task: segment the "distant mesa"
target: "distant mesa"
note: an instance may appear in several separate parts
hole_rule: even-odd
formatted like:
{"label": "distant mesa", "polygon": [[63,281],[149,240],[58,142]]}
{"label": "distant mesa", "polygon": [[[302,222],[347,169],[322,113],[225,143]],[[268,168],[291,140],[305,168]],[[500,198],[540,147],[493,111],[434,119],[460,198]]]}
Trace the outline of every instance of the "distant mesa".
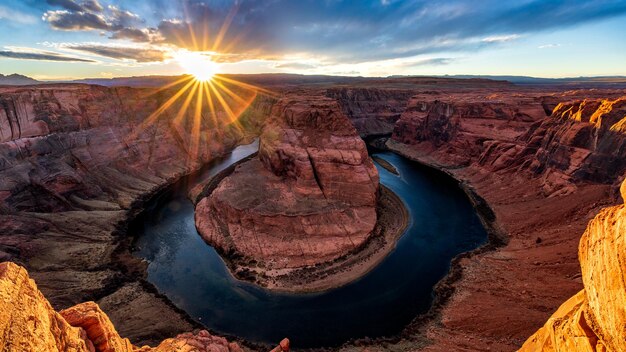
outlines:
{"label": "distant mesa", "polygon": [[6,75],[0,74],[0,85],[29,85],[41,83],[41,82],[32,78],[22,75],[18,74],[14,74]]}

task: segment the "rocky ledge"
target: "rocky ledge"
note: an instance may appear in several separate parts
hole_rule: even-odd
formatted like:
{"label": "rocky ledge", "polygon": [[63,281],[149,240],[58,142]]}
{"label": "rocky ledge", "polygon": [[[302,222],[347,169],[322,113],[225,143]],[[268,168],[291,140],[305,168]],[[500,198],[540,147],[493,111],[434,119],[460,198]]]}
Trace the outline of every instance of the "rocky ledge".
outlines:
{"label": "rocky ledge", "polygon": [[[354,127],[340,109],[336,101],[323,96],[302,96],[292,95],[284,98],[275,105],[261,135],[258,157],[241,164],[214,189],[211,194],[200,200],[196,207],[196,226],[205,240],[232,258],[239,258],[233,268],[240,278],[255,278],[259,284],[276,289],[294,290],[293,272],[300,269],[326,265],[364,248],[374,233],[377,226],[379,197],[379,180],[377,171]],[[324,285],[320,286],[315,282],[328,275],[309,270],[299,272],[310,280],[301,280],[298,290],[324,289],[356,278],[343,272],[332,285],[327,277]],[[383,196],[388,206],[403,208],[386,189]],[[395,224],[394,233],[402,231],[403,225]],[[359,272],[365,272],[371,265],[366,265]]]}
{"label": "rocky ledge", "polygon": [[[201,352],[205,351],[236,352],[244,352],[236,342],[230,342],[222,337],[214,336],[205,330],[201,330],[194,333],[185,333],[163,341],[155,347],[145,346],[135,346],[127,339],[120,336],[110,319],[95,302],[85,302],[58,312],[53,309],[51,305],[39,290],[24,268],[10,262],[2,262],[0,266],[0,337],[0,351],[36,351],[109,352]],[[286,338],[272,352],[289,351],[289,342]]]}
{"label": "rocky ledge", "polygon": [[[529,338],[521,348],[520,352],[541,351],[549,352],[568,351],[592,352],[597,351],[626,351],[626,261],[622,254],[626,251],[626,207],[622,204],[601,211],[589,224],[579,244],[579,255],[584,289],[565,302],[548,320],[545,325]],[[626,181],[621,188],[622,199],[626,199]]]}

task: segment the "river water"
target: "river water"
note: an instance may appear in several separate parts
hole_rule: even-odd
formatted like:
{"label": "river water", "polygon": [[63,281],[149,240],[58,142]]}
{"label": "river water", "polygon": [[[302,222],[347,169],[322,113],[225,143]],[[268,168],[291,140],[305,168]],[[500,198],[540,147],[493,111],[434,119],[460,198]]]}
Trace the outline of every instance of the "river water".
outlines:
{"label": "river water", "polygon": [[[427,311],[432,302],[434,285],[448,272],[452,258],[461,253],[476,248],[487,241],[487,235],[473,207],[456,182],[447,175],[390,152],[372,152],[396,167],[400,175],[392,174],[377,164],[381,182],[399,196],[409,210],[411,222],[392,253],[372,271],[358,280],[342,287],[325,292],[310,294],[288,294],[276,293],[233,278],[218,253],[203,241],[195,229],[193,204],[185,196],[190,179],[184,179],[154,200],[143,214],[136,219],[131,229],[136,238],[134,254],[149,261],[147,280],[153,284],[177,306],[214,332],[238,336],[251,341],[276,344],[284,337],[289,337],[294,348],[309,347],[336,346],[354,338],[387,336],[398,333],[419,314]],[[259,144],[237,147],[230,155],[209,165],[200,175],[200,179],[205,180],[237,161],[255,152]]]}

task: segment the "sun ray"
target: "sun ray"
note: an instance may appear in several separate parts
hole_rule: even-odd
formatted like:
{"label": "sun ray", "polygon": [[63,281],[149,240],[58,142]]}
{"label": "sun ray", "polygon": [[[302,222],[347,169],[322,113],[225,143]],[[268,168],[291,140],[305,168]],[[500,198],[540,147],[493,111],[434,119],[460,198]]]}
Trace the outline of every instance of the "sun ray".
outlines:
{"label": "sun ray", "polygon": [[228,30],[237,12],[239,7],[237,2],[231,9],[229,13],[226,17],[216,37],[211,50],[214,52],[218,51],[226,33]]}
{"label": "sun ray", "polygon": [[217,114],[212,98],[209,88],[209,86],[207,82],[206,81],[203,87],[204,87],[205,95],[206,95],[209,106],[210,114],[212,119],[213,127],[216,128],[218,127]]}
{"label": "sun ray", "polygon": [[193,97],[200,83],[199,81],[194,81],[194,84],[190,92],[185,99],[181,107],[177,113],[177,114],[173,120],[173,124],[177,125],[181,124],[182,120],[185,115]]}
{"label": "sun ray", "polygon": [[196,81],[191,80],[182,88],[178,91],[156,110],[152,113],[138,126],[136,131],[131,135],[135,137],[149,126],[166,110],[177,101],[179,97],[183,95]]}
{"label": "sun ray", "polygon": [[229,120],[229,124],[235,127],[238,131],[242,131],[241,125],[238,120],[238,116],[234,113],[221,94],[218,89],[214,86],[213,82],[209,81],[208,84],[224,110],[228,116]]}
{"label": "sun ray", "polygon": [[256,90],[265,94],[272,97],[278,97],[278,94],[269,90],[256,86],[246,83],[229,78],[222,75],[215,75],[213,80],[219,80],[227,82],[240,87],[246,89]]}
{"label": "sun ray", "polygon": [[191,161],[198,159],[200,147],[200,140],[201,120],[203,100],[203,87],[207,82],[200,82],[196,95],[196,99],[192,130],[191,135],[192,140],[191,147]]}
{"label": "sun ray", "polygon": [[147,93],[144,97],[145,98],[149,97],[163,91],[185,82],[193,79],[193,75],[186,75],[182,77],[155,90]]}

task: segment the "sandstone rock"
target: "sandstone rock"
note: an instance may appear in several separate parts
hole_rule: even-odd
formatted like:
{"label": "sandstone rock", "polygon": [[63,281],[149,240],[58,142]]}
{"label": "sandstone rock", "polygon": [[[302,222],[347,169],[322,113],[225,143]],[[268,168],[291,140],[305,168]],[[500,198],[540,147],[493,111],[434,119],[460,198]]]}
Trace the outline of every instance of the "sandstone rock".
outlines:
{"label": "sandstone rock", "polygon": [[82,328],[86,333],[88,338],[99,352],[131,352],[133,347],[129,340],[120,337],[112,323],[103,311],[99,307],[95,302],[85,302],[61,311],[60,314],[71,326]]}
{"label": "sandstone rock", "polygon": [[234,172],[220,183],[210,196],[200,200],[196,208],[196,225],[204,239],[224,251],[237,253],[262,262],[271,268],[294,268],[332,260],[356,248],[366,240],[376,224],[376,205],[378,186],[378,174],[368,154],[364,143],[333,100],[317,96],[290,96],[276,104],[261,136],[258,157],[238,166]]}
{"label": "sandstone rock", "polygon": [[394,125],[404,110],[409,99],[415,92],[409,89],[387,89],[344,87],[342,88],[331,88],[326,91],[326,96],[336,99],[342,111],[351,121],[361,136],[389,134],[393,131]]}
{"label": "sandstone rock", "polygon": [[621,254],[626,252],[626,206],[620,205],[603,210],[590,222],[580,242],[579,253],[584,289],[561,306],[541,329],[528,339],[520,351],[622,351],[626,349],[626,260]]}
{"label": "sandstone rock", "polygon": [[[11,262],[0,263],[0,337],[0,347],[2,351],[91,352],[239,352],[243,351],[237,343],[231,342],[222,337],[212,335],[205,330],[195,333],[185,333],[165,340],[154,348],[148,346],[138,347],[132,345],[128,339],[120,337],[107,315],[93,302],[82,303],[57,313],[37,288],[36,284],[29,277],[25,269]],[[289,351],[289,341],[285,338],[280,344],[281,351]]]}
{"label": "sandstone rock", "polygon": [[10,262],[0,263],[0,337],[0,351],[69,351],[73,352],[86,351],[94,351],[93,346],[87,337],[84,330],[79,327],[74,327],[67,323],[61,315],[55,312],[49,303],[38,290],[33,280],[29,278],[25,269]]}

